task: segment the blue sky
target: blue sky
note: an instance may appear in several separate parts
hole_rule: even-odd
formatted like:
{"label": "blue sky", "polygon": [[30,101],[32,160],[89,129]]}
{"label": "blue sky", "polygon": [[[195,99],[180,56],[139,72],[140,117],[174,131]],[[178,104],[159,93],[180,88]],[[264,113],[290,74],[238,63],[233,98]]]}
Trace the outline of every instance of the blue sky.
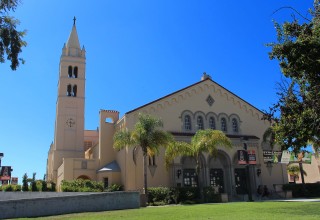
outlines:
{"label": "blue sky", "polygon": [[269,49],[265,44],[276,40],[276,34],[272,20],[281,21],[290,20],[293,11],[286,9],[273,14],[274,11],[284,6],[292,6],[302,14],[307,16],[308,8],[312,7],[312,0],[270,0],[266,1],[246,0],[241,1],[185,0],[163,0],[159,1],[141,0],[97,0],[93,1],[79,0],[59,0],[51,1],[23,0],[13,15],[21,21],[19,29],[27,29],[26,39],[28,46],[23,49],[22,57],[27,61],[14,72],[9,68],[9,63],[0,64],[0,152],[5,153],[1,164],[14,167],[12,176],[18,177],[20,183],[24,172],[31,178],[33,172],[37,172],[37,178],[42,179],[45,173],[47,156],[50,144],[53,140],[59,68],[59,61],[63,45],[67,40],[71,30],[74,15],[77,19],[76,23],[80,44],[85,46],[87,52],[85,126],[89,131],[98,127],[98,113],[100,109],[118,110],[122,116],[126,112],[199,81],[203,72],[207,72],[215,81],[261,110],[267,109],[276,99],[276,82],[280,80],[281,75],[277,61],[269,61],[268,55]]}

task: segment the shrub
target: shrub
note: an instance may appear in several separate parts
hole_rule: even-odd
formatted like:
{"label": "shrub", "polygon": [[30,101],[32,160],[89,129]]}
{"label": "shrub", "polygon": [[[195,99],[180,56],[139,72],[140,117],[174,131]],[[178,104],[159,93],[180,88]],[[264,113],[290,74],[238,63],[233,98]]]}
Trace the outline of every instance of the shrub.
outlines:
{"label": "shrub", "polygon": [[61,186],[61,190],[64,192],[102,192],[103,190],[103,183],[89,180],[77,179],[78,180],[66,181],[62,181]]}
{"label": "shrub", "polygon": [[10,184],[8,185],[3,185],[2,187],[3,191],[10,192],[14,192],[21,191],[21,185],[14,185]]}
{"label": "shrub", "polygon": [[11,185],[5,185],[4,187],[4,191],[9,192],[13,191],[13,186]]}
{"label": "shrub", "polygon": [[148,188],[148,201],[154,205],[159,205],[170,204],[172,199],[171,198],[171,189],[167,187],[152,187]]}
{"label": "shrub", "polygon": [[219,193],[220,192],[215,192],[214,188],[212,187],[204,187],[203,190],[204,202],[210,203],[214,203],[221,202],[221,197]]}
{"label": "shrub", "polygon": [[148,189],[148,200],[151,205],[161,205],[177,203],[192,204],[199,203],[200,201],[200,193],[199,188],[193,187],[180,187],[176,188],[158,187],[151,187],[149,188]]}
{"label": "shrub", "polygon": [[198,187],[180,187],[175,189],[178,190],[178,202],[193,201],[197,202],[200,198],[200,191]]}
{"label": "shrub", "polygon": [[110,192],[119,191],[123,191],[123,186],[118,184],[113,184],[111,185],[105,189],[105,191]]}

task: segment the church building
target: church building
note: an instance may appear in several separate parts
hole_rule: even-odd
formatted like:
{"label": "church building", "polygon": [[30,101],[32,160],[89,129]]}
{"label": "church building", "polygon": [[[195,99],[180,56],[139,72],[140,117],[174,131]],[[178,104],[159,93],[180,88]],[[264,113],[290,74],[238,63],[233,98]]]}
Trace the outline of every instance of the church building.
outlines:
{"label": "church building", "polygon": [[[49,149],[47,163],[47,180],[55,182],[59,191],[61,180],[87,179],[104,182],[105,187],[115,183],[123,185],[124,190],[142,190],[143,184],[142,154],[141,149],[136,151],[132,147],[117,151],[113,149],[113,135],[117,130],[126,129],[131,130],[137,121],[139,113],[149,114],[162,119],[164,125],[163,129],[171,133],[176,140],[189,142],[197,130],[210,128],[223,131],[232,140],[232,149],[219,148],[217,158],[206,154],[201,155],[201,163],[203,168],[200,174],[206,186],[218,187],[220,193],[225,193],[232,198],[246,193],[247,185],[249,183],[254,194],[259,185],[267,185],[270,189],[275,184],[281,184],[288,183],[288,175],[286,169],[286,164],[277,163],[271,164],[264,161],[263,150],[271,150],[269,146],[262,142],[263,134],[270,125],[269,122],[261,120],[263,113],[252,105],[217,83],[205,73],[199,81],[158,99],[125,113],[121,118],[117,110],[100,110],[98,130],[85,130],[84,125],[86,62],[86,52],[84,47],[80,47],[75,20],[70,35],[62,50],[59,69],[58,95],[56,105],[56,114],[54,140]],[[195,160],[188,157],[177,157],[167,170],[164,162],[165,145],[158,155],[148,159],[148,183],[149,187],[164,186],[172,187],[181,186],[196,186]],[[245,146],[250,156],[249,165],[240,163],[239,157]],[[245,167],[250,167],[247,173]]]}

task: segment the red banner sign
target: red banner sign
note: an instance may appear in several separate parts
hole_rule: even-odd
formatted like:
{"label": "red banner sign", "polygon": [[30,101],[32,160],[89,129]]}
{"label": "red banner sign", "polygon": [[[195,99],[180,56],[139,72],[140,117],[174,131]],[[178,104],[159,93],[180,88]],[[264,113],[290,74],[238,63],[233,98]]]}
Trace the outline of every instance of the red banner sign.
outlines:
{"label": "red banner sign", "polygon": [[11,166],[2,166],[1,169],[0,176],[0,180],[10,180],[11,178]]}
{"label": "red banner sign", "polygon": [[256,155],[255,150],[239,150],[237,151],[238,153],[238,164],[241,165],[251,164],[254,165],[256,164]]}

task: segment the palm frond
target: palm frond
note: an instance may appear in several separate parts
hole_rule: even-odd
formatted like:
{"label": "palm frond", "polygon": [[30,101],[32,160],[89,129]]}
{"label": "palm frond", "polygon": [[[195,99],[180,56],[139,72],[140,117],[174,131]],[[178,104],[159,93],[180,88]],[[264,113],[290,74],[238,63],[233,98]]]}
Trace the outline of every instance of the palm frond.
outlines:
{"label": "palm frond", "polygon": [[119,131],[115,133],[113,139],[113,145],[114,149],[119,150],[123,149],[123,148],[132,144],[131,133],[128,131]]}
{"label": "palm frond", "polygon": [[195,151],[202,152],[208,152],[212,155],[216,155],[218,151],[218,147],[222,147],[231,148],[232,146],[231,140],[221,131],[217,130],[208,129],[204,130],[199,130],[193,137],[191,142],[195,150]]}
{"label": "palm frond", "polygon": [[193,152],[194,153],[192,149],[191,144],[184,142],[171,142],[167,147],[165,153],[165,162],[166,168],[169,168],[169,166],[176,157],[184,155],[187,156],[193,156]]}

